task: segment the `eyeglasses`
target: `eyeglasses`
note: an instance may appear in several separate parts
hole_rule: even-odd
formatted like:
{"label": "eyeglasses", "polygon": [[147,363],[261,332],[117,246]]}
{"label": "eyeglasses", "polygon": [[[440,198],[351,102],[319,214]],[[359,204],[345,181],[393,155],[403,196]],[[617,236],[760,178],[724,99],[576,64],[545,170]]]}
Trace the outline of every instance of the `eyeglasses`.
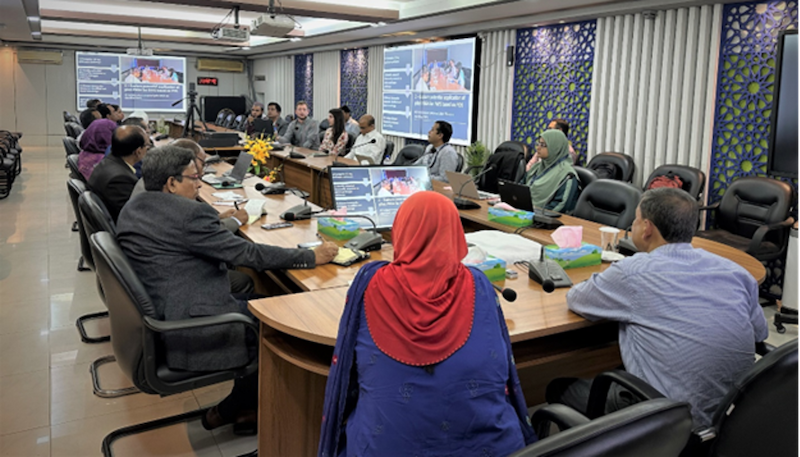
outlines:
{"label": "eyeglasses", "polygon": [[537,148],[545,148],[547,147],[547,143],[543,140],[541,140],[537,142],[536,145]]}
{"label": "eyeglasses", "polygon": [[183,180],[180,178],[187,178],[192,180],[193,181],[197,181],[201,179],[201,178],[198,173],[194,175],[174,175],[174,177],[180,181]]}

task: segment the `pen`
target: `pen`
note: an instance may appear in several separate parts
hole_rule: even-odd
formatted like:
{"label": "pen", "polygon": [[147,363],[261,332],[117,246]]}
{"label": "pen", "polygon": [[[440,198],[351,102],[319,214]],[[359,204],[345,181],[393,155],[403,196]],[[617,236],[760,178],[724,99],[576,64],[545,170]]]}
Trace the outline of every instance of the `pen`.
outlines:
{"label": "pen", "polygon": [[239,210],[238,203],[239,202],[234,201],[234,206],[237,211]]}

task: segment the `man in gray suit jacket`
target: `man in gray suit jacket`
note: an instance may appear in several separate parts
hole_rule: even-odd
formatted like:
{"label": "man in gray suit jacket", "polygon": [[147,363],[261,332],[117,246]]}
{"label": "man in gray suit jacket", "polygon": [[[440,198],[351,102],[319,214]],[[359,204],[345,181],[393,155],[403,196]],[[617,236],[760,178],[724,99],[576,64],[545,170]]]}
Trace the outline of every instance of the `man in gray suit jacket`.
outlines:
{"label": "man in gray suit jacket", "polygon": [[[196,201],[201,183],[194,154],[188,150],[170,145],[151,150],[144,160],[142,170],[147,192],[139,193],[127,203],[119,216],[117,237],[135,272],[150,295],[159,318],[167,320],[176,320],[235,312],[247,313],[245,302],[238,302],[231,296],[226,264],[251,267],[256,270],[313,268],[317,265],[329,262],[339,252],[335,243],[326,243],[314,250],[288,249],[252,243],[236,236],[222,227],[216,210],[207,204]],[[246,365],[250,358],[243,325],[231,325],[168,333],[164,338],[167,364],[170,368],[195,371],[223,370]],[[235,420],[237,411],[223,412],[224,400],[219,406],[219,420],[213,416],[206,418],[210,428]],[[236,386],[230,397],[236,397]]]}

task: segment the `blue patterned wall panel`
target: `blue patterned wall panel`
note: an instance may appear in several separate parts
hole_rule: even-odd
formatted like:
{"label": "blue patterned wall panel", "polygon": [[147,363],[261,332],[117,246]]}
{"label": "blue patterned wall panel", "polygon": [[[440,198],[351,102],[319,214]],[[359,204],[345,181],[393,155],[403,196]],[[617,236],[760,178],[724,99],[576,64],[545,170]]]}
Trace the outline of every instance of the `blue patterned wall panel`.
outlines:
{"label": "blue patterned wall panel", "polygon": [[342,105],[347,105],[351,110],[351,116],[357,120],[367,112],[368,68],[368,48],[341,50],[341,65],[340,98]]}
{"label": "blue patterned wall panel", "polygon": [[[310,112],[309,116],[313,116],[313,54],[294,55],[295,73],[295,103],[302,100],[306,101]],[[292,109],[292,114],[295,112]]]}
{"label": "blue patterned wall panel", "polygon": [[571,124],[569,136],[574,148],[579,155],[578,163],[585,163],[588,129],[596,27],[596,20],[548,27],[521,29],[517,30],[516,55],[512,118],[512,139],[532,145],[536,138],[553,118],[563,118]]}
{"label": "blue patterned wall panel", "polygon": [[[709,203],[718,202],[730,184],[738,178],[748,176],[767,176],[768,147],[778,32],[788,28],[797,28],[798,20],[797,1],[772,1],[731,4],[724,6],[717,86],[717,92],[710,175]],[[784,259],[767,263],[767,276],[761,291],[780,296]],[[797,189],[797,180],[785,180],[793,185]]]}

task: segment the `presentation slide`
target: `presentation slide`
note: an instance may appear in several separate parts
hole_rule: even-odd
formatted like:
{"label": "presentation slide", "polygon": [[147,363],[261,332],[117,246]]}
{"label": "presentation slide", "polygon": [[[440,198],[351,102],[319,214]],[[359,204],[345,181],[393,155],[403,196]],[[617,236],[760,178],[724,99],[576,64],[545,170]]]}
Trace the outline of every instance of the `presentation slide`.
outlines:
{"label": "presentation slide", "polygon": [[382,122],[382,133],[404,137],[427,140],[427,133],[437,120],[448,121],[453,127],[453,134],[450,143],[458,145],[469,145],[472,128],[473,86],[475,51],[475,38],[463,39],[390,48],[384,49],[384,68]]}
{"label": "presentation slide", "polygon": [[76,52],[77,93],[78,110],[85,109],[85,102],[91,99],[100,99],[103,103],[115,104],[127,111],[138,110],[168,112],[184,112],[186,108],[185,100],[172,107],[174,102],[185,98],[185,79],[186,59],[178,57],[148,56],[134,56],[121,54]]}
{"label": "presentation slide", "polygon": [[[428,167],[423,166],[403,167],[331,167],[331,180],[333,192],[332,196],[337,210],[347,208],[347,214],[358,214],[372,218],[378,228],[391,228],[398,208],[408,196],[419,191],[432,189]],[[364,228],[372,228],[371,224],[365,220],[354,219]]]}

